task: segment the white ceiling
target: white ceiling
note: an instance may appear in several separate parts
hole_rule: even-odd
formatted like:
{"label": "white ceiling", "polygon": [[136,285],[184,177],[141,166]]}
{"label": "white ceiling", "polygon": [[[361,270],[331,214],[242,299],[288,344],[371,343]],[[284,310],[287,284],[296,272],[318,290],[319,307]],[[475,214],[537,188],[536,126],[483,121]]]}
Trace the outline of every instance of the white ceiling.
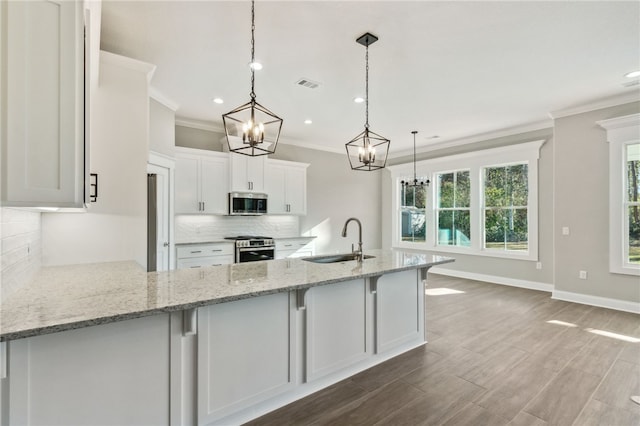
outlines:
{"label": "white ceiling", "polygon": [[[370,129],[391,139],[391,153],[413,148],[411,130],[418,130],[418,148],[510,128],[550,125],[549,112],[571,108],[606,97],[637,94],[639,86],[624,87],[630,80],[623,74],[640,68],[640,2],[580,1],[470,1],[256,1],[256,57],[265,67],[256,73],[256,99],[284,119],[281,141],[343,152],[345,143],[364,129],[365,104],[354,104],[353,97],[364,94],[364,47],[354,40],[367,31],[380,37],[370,48]],[[158,65],[151,85],[179,105],[175,116],[220,127],[222,114],[250,100],[250,1],[116,1],[102,0],[101,49]],[[308,89],[295,84],[301,77],[321,83],[318,89]],[[224,98],[224,105],[213,104],[213,97]],[[312,125],[304,125],[304,119],[314,120]]]}

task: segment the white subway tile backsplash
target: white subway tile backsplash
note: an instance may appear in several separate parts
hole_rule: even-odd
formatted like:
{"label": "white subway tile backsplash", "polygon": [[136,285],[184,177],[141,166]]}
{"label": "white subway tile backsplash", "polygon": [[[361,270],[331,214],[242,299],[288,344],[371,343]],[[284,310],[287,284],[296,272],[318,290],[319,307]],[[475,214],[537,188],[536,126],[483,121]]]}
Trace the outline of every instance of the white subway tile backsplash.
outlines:
{"label": "white subway tile backsplash", "polygon": [[203,242],[222,239],[227,236],[248,235],[257,235],[278,238],[295,237],[299,236],[299,218],[295,216],[224,216],[202,215],[176,215],[175,220],[175,233],[176,243]]}
{"label": "white subway tile backsplash", "polygon": [[27,283],[40,268],[42,256],[41,233],[41,213],[9,208],[0,208],[0,254],[2,259],[0,269],[1,278],[0,282],[2,297],[6,297],[20,287]]}

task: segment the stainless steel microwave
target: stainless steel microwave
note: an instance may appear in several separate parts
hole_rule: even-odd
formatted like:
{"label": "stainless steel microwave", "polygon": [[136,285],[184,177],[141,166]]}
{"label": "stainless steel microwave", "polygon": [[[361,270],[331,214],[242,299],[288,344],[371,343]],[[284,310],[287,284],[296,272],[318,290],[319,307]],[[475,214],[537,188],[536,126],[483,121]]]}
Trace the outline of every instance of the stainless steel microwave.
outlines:
{"label": "stainless steel microwave", "polygon": [[231,192],[229,195],[229,215],[261,215],[267,213],[267,194],[261,193],[249,193]]}

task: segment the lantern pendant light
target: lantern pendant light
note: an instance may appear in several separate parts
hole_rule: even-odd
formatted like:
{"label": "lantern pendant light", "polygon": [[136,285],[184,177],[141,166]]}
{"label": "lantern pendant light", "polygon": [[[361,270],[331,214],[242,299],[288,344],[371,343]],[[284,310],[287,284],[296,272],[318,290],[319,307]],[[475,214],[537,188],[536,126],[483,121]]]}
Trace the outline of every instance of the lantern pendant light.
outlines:
{"label": "lantern pendant light", "polygon": [[403,188],[411,188],[428,186],[430,182],[428,178],[426,181],[418,181],[416,171],[416,134],[419,133],[415,130],[411,132],[413,135],[413,181],[408,181],[401,180],[401,184]]}
{"label": "lantern pendant light", "polygon": [[378,40],[378,37],[369,33],[365,33],[356,40],[360,44],[364,45],[366,49],[365,59],[366,63],[365,72],[365,122],[364,131],[351,140],[345,145],[350,165],[353,170],[367,171],[371,171],[384,168],[386,164],[390,142],[391,141],[369,129],[368,108],[369,68],[369,56],[368,54],[369,46]]}
{"label": "lantern pendant light", "polygon": [[236,108],[222,116],[229,151],[249,156],[258,156],[271,154],[275,152],[283,121],[282,119],[256,101],[255,86],[255,2],[251,1],[251,89],[249,102]]}

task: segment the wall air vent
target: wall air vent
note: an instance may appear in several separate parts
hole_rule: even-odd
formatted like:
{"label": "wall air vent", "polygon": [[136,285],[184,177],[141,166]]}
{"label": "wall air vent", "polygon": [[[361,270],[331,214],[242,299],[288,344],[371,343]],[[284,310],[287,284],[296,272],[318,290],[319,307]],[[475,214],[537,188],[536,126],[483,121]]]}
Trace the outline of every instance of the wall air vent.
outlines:
{"label": "wall air vent", "polygon": [[296,83],[297,85],[312,89],[317,89],[320,85],[320,83],[304,78],[300,78]]}

